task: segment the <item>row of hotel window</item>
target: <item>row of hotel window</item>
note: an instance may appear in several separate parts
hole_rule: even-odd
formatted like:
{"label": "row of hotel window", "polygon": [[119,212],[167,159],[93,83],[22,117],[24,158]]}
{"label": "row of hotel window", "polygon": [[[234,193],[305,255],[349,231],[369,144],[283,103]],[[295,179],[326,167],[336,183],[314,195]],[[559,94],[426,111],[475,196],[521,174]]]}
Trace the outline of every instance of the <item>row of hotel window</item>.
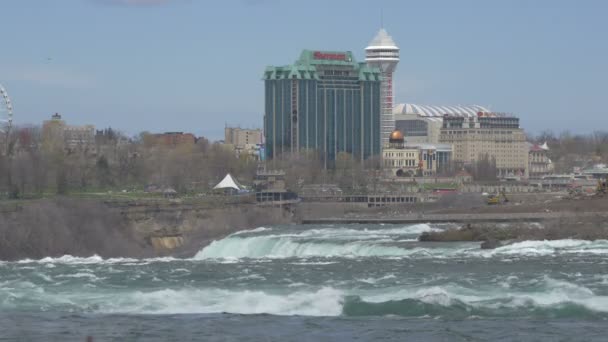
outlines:
{"label": "row of hotel window", "polygon": [[408,157],[412,158],[417,156],[417,153],[401,152],[397,153],[389,152],[388,154],[387,152],[387,157]]}
{"label": "row of hotel window", "polygon": [[[517,146],[500,145],[486,144],[470,144],[454,143],[455,147],[459,149],[466,147],[470,149],[490,149],[502,151],[513,151],[518,149]],[[524,149],[521,147],[520,145],[520,149]]]}
{"label": "row of hotel window", "polygon": [[404,166],[407,167],[413,167],[417,166],[416,160],[409,159],[407,160],[385,160],[385,166],[398,167]]}
{"label": "row of hotel window", "polygon": [[369,200],[371,202],[385,203],[388,202],[397,202],[412,203],[417,202],[417,198],[415,197],[386,197],[378,198],[370,197]]}
{"label": "row of hotel window", "polygon": [[[416,158],[418,154],[414,153],[387,153],[384,158]],[[430,154],[424,153],[423,156],[423,160],[436,160],[436,155],[434,154]]]}
{"label": "row of hotel window", "polygon": [[498,134],[502,135],[513,134],[513,132],[511,131],[501,131],[503,130],[498,131],[482,130],[475,131],[475,130],[471,131],[465,130],[458,130],[456,131],[444,131],[441,133],[448,134],[453,135],[453,134],[457,135],[476,134],[486,134],[484,135]]}
{"label": "row of hotel window", "polygon": [[[447,140],[446,138],[445,142],[453,142],[455,146],[459,148],[463,146],[479,146],[479,144],[483,144],[482,146],[485,148],[492,148],[490,147],[510,149],[514,147],[500,145],[501,144],[523,143],[522,141],[506,140],[499,140],[489,141],[485,140],[467,141],[461,141]],[[492,145],[492,143],[499,144],[499,145]]]}

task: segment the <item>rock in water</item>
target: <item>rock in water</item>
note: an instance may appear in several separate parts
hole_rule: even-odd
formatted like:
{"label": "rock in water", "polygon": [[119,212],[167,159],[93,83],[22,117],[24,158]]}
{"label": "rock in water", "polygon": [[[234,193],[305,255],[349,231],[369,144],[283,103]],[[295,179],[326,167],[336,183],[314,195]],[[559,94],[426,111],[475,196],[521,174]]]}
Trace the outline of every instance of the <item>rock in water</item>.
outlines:
{"label": "rock in water", "polygon": [[501,242],[495,239],[487,239],[481,243],[481,249],[494,249],[501,246]]}

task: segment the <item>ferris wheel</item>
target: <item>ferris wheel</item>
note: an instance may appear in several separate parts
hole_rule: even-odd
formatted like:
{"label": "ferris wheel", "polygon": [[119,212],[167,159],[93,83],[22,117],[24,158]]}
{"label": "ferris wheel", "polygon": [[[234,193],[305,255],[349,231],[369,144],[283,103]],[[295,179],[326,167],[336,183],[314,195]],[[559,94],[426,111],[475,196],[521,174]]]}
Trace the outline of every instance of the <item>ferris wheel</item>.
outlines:
{"label": "ferris wheel", "polygon": [[9,134],[12,127],[13,115],[13,109],[11,101],[5,88],[0,84],[0,133],[5,134]]}

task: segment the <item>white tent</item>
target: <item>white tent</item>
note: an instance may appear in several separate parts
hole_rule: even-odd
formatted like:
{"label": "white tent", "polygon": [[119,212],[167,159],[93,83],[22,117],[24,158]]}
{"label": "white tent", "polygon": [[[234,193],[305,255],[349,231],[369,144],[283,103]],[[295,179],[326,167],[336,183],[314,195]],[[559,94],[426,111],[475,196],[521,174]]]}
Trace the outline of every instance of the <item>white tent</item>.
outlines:
{"label": "white tent", "polygon": [[232,177],[230,174],[227,174],[221,182],[216,185],[213,189],[227,189],[231,188],[237,190],[237,191],[242,189],[241,188],[238,184]]}

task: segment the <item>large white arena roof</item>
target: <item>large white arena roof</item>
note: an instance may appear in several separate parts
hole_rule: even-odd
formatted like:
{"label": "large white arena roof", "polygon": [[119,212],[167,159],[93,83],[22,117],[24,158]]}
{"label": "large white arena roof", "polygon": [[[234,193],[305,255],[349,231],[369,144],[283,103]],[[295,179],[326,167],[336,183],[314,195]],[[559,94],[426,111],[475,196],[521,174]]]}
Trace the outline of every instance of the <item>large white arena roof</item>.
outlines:
{"label": "large white arena roof", "polygon": [[478,112],[490,112],[490,110],[482,106],[476,105],[458,105],[446,106],[422,105],[403,103],[395,106],[393,110],[393,114],[412,115],[434,118],[442,118],[445,114],[468,117],[476,116]]}

